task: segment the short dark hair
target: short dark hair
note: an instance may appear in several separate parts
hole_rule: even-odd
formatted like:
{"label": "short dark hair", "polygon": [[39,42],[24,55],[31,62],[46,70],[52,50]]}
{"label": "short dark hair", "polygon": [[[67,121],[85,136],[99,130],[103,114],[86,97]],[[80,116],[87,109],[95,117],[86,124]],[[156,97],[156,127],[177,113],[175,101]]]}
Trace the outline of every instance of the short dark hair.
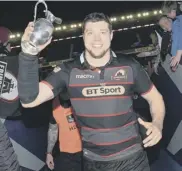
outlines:
{"label": "short dark hair", "polygon": [[83,22],[82,30],[84,33],[86,23],[89,22],[93,22],[106,21],[104,22],[108,23],[109,27],[109,30],[112,31],[112,24],[109,18],[109,17],[102,13],[94,12],[95,13],[91,13],[86,16]]}
{"label": "short dark hair", "polygon": [[159,23],[162,19],[168,19],[170,18],[166,15],[161,15],[157,17],[157,21],[158,25]]}
{"label": "short dark hair", "polygon": [[157,22],[158,26],[161,20],[165,20],[172,21],[172,19],[166,15],[161,15],[158,20],[158,24]]}

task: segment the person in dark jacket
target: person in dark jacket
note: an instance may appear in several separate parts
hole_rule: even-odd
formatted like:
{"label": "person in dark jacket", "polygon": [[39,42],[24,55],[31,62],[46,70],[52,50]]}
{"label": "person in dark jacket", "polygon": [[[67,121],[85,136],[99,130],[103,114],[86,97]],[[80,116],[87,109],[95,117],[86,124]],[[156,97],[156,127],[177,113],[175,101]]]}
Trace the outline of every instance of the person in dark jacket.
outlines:
{"label": "person in dark jacket", "polygon": [[[17,84],[18,64],[18,56],[12,56],[10,55],[11,49],[9,39],[10,33],[9,29],[4,27],[0,27],[0,118],[2,119],[6,119],[9,117],[19,116],[21,112],[21,107],[19,98],[18,93]],[[0,171],[20,171],[21,169],[16,155],[9,137],[8,134],[7,130],[1,120],[0,122]]]}

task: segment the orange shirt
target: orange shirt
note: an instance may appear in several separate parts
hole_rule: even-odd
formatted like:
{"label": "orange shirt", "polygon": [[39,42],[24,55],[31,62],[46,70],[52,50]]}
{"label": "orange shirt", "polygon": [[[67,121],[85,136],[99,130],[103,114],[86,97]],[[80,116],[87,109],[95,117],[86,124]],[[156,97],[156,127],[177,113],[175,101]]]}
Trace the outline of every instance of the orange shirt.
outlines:
{"label": "orange shirt", "polygon": [[59,144],[60,150],[61,152],[74,153],[79,152],[82,150],[81,139],[79,131],[77,127],[74,119],[72,113],[72,109],[70,108],[63,108],[60,104],[58,98],[56,98],[53,102],[53,115],[59,127]]}

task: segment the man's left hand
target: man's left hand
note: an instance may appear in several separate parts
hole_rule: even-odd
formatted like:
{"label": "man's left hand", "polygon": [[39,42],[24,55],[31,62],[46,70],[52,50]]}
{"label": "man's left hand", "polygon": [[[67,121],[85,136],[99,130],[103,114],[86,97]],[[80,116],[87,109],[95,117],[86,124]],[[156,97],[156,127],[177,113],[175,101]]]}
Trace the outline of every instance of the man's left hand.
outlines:
{"label": "man's left hand", "polygon": [[170,66],[173,67],[174,67],[178,66],[181,59],[181,56],[177,55],[177,56],[172,57],[170,62]]}
{"label": "man's left hand", "polygon": [[148,147],[154,146],[155,145],[161,140],[162,136],[162,129],[156,124],[152,122],[147,122],[143,121],[140,117],[138,120],[138,121],[140,124],[144,126],[147,130],[146,134],[147,136],[148,137],[144,139],[143,142],[145,148]]}

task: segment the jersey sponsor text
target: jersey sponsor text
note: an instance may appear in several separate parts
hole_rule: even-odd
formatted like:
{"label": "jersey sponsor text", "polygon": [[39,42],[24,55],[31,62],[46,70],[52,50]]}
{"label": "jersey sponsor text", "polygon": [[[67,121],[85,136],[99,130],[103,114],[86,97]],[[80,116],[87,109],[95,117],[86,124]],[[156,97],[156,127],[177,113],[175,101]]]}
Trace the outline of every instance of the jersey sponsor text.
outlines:
{"label": "jersey sponsor text", "polygon": [[100,87],[89,87],[85,88],[82,90],[82,94],[86,97],[102,96],[106,96],[119,95],[123,95],[125,92],[125,88],[122,86],[102,86]]}

